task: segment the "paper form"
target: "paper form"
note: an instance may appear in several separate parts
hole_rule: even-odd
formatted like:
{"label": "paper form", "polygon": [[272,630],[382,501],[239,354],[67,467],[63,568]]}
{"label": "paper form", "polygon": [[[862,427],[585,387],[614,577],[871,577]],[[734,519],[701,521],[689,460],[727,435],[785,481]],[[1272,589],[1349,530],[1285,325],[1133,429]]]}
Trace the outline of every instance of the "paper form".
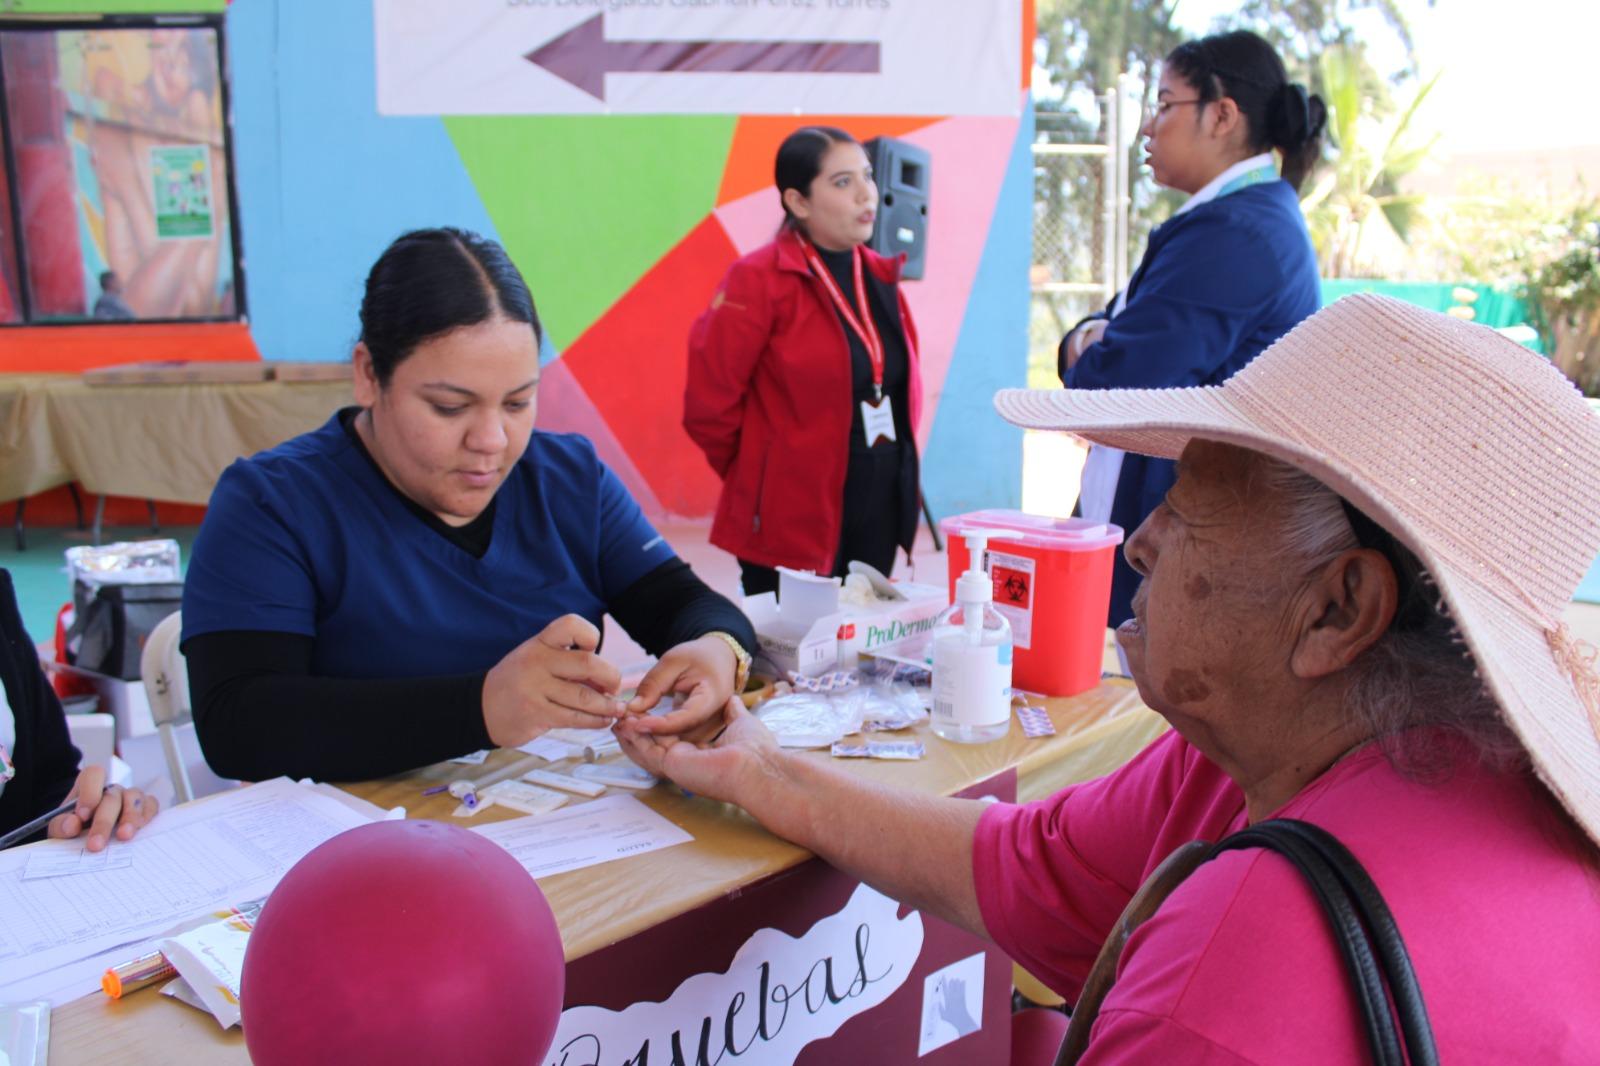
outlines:
{"label": "paper form", "polygon": [[80,845],[75,848],[55,848],[41,849],[29,856],[23,875],[24,880],[44,879],[96,872],[129,866],[132,862],[132,854],[118,845],[125,842],[112,840],[101,852],[91,853]]}
{"label": "paper form", "polygon": [[612,795],[573,807],[538,816],[506,821],[472,829],[503,846],[535,879],[653,851],[693,840],[692,836],[630,795]]}
{"label": "paper form", "polygon": [[372,816],[286,779],[277,779],[164,811],[132,840],[115,844],[130,856],[130,865],[62,878],[24,880],[26,866],[40,849],[78,850],[80,843],[49,841],[0,853],[0,1002],[23,998],[31,981],[55,997],[63,976],[50,973],[66,966],[76,982],[75,962],[165,933],[184,920],[267,895],[291,866],[314,847],[342,831],[373,821]]}

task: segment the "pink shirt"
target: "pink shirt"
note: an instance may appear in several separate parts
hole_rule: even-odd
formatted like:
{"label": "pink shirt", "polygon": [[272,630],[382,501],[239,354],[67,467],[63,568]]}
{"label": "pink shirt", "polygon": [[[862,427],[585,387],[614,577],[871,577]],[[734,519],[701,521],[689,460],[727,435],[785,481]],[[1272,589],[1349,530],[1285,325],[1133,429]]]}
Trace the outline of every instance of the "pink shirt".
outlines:
{"label": "pink shirt", "polygon": [[[1399,775],[1374,744],[1334,765],[1274,815],[1318,823],[1338,837],[1366,867],[1389,903],[1417,973],[1443,1062],[1600,1063],[1600,870],[1533,778],[1491,774],[1469,759],[1424,784]],[[1350,1063],[1370,1061],[1349,981],[1322,912],[1298,871],[1280,856],[1257,849],[1231,852],[1203,865],[1130,939],[1082,1063]],[[1104,938],[1134,891],[1169,852],[1193,838],[1217,840],[1247,824],[1242,791],[1219,769],[1173,731],[1155,742],[1120,771],[1027,806],[995,805],[979,821],[974,854],[979,904],[989,933],[1013,958],[1070,1000],[1076,997]]]}

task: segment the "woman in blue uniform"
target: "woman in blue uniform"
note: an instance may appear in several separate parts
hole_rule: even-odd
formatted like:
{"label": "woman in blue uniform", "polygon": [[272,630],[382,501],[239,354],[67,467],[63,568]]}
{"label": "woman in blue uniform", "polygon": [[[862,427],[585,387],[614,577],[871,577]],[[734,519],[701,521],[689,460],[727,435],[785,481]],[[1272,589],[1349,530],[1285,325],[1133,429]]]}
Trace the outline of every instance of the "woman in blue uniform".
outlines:
{"label": "woman in blue uniform", "polygon": [[[1151,233],[1143,258],[1124,289],[1106,309],[1080,322],[1060,343],[1058,368],[1064,386],[1079,389],[1188,387],[1221,383],[1321,305],[1316,257],[1298,203],[1298,189],[1319,155],[1326,111],[1321,100],[1288,80],[1282,61],[1262,38],[1243,30],[1189,41],[1173,50],[1164,63],[1156,101],[1141,130],[1147,144],[1148,163],[1158,184],[1192,194],[1174,216]],[[1159,505],[1175,480],[1175,463],[1094,446],[1085,467],[1078,511],[1085,517],[1133,530]],[[1118,555],[1108,622],[1113,627],[1128,619],[1139,575]],[[1281,175],[1272,153],[1282,156]]]}
{"label": "woman in blue uniform", "polygon": [[[524,279],[499,244],[455,229],[405,233],[383,253],[368,276],[354,361],[356,406],[339,412],[325,426],[230,467],[218,481],[184,583],[183,626],[197,732],[209,764],[221,775],[255,780],[281,774],[345,781],[382,776],[493,746],[517,747],[553,727],[597,728],[645,711],[671,692],[687,696],[683,707],[644,723],[649,730],[685,731],[716,711],[743,683],[755,634],[737,607],[696,579],[583,437],[534,431],[539,362],[539,323]],[[596,654],[607,612],[659,660],[628,703],[619,699],[619,671]]]}

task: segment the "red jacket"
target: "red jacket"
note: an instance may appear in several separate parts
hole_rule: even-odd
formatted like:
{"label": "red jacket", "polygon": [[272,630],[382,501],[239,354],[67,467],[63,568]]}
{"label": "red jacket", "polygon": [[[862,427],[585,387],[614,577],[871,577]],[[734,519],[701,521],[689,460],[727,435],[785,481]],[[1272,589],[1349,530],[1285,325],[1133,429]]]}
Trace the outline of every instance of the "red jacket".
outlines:
{"label": "red jacket", "polygon": [[[811,274],[796,236],[785,230],[776,240],[735,262],[690,334],[684,426],[723,481],[710,541],[748,562],[831,573],[841,533],[844,489],[852,415],[852,369],[845,329],[821,282]],[[908,357],[908,417],[913,428],[920,418],[921,390],[916,332],[899,281],[901,259],[889,260],[866,249],[866,265],[875,277],[895,288]]]}

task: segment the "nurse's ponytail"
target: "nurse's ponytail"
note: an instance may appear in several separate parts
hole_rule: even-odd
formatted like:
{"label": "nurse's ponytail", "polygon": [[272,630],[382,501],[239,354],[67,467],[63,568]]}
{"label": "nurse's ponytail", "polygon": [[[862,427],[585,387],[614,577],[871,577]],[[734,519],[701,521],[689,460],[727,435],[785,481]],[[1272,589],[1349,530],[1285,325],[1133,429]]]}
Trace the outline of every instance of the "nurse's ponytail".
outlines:
{"label": "nurse's ponytail", "polygon": [[1320,157],[1327,110],[1322,100],[1297,83],[1290,83],[1280,57],[1264,39],[1248,31],[1235,31],[1184,42],[1167,55],[1166,64],[1192,86],[1201,100],[1211,101],[1226,97],[1234,100],[1247,124],[1250,150],[1257,153],[1277,149],[1282,157],[1282,176],[1297,192]]}
{"label": "nurse's ponytail", "polygon": [[1280,87],[1271,104],[1267,119],[1267,131],[1271,145],[1282,154],[1282,176],[1297,192],[1320,157],[1323,132],[1326,120],[1326,107],[1319,96],[1308,93],[1303,84],[1285,83]]}

